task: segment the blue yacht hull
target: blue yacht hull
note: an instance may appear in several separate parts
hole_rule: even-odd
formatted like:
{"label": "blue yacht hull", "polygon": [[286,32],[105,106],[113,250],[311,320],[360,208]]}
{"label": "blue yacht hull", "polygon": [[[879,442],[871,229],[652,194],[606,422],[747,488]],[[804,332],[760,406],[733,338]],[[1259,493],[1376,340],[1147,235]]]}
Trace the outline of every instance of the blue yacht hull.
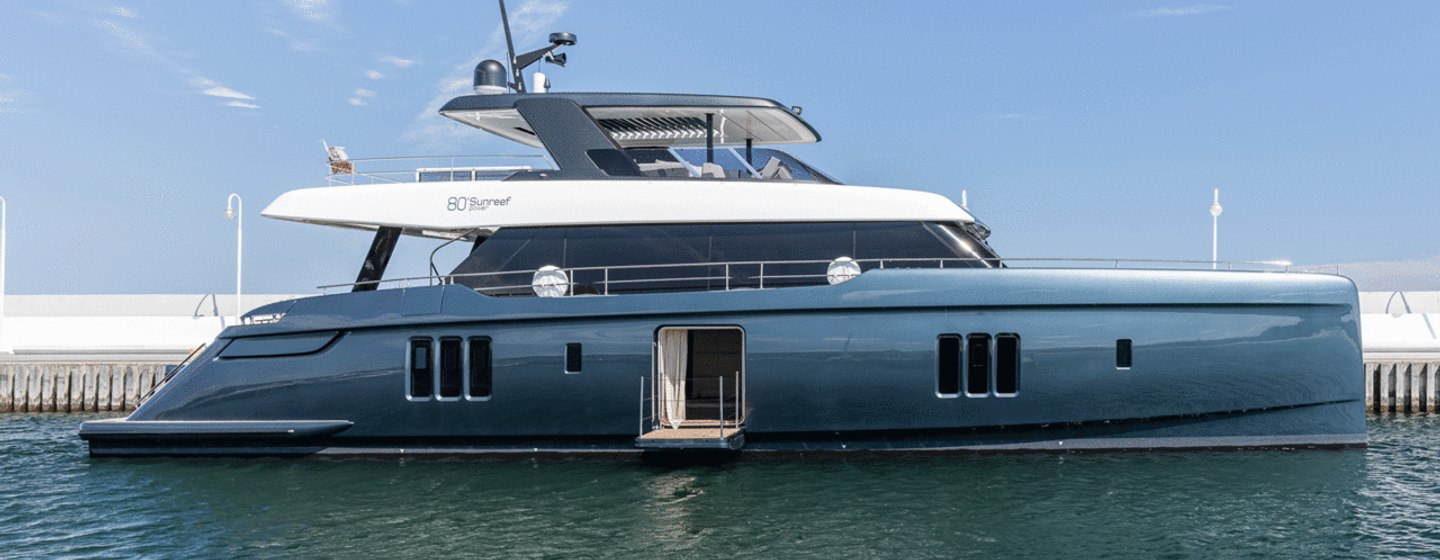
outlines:
{"label": "blue yacht hull", "polygon": [[[601,452],[634,454],[654,390],[658,332],[667,327],[733,327],[743,331],[743,452],[1022,450],[1363,446],[1366,432],[1356,290],[1346,278],[1324,275],[1234,272],[1055,269],[874,270],[836,286],[554,298],[495,298],[453,285],[313,297],[258,309],[252,314],[285,313],[278,323],[232,327],[125,420],[85,422],[80,431],[95,456]],[[493,361],[492,392],[484,398],[412,398],[407,391],[407,348],[415,338],[485,337]],[[942,395],[937,390],[938,336],[1012,332],[1020,342],[1014,394]],[[566,351],[572,343],[584,349],[582,372],[567,374]],[[1117,367],[1119,340],[1132,341],[1129,368]]]}

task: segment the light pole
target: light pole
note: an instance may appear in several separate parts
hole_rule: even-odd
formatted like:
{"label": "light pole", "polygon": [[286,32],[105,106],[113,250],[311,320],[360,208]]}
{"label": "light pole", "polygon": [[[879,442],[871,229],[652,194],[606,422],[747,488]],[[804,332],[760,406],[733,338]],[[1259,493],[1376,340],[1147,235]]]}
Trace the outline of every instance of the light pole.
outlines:
{"label": "light pole", "polygon": [[1214,190],[1214,199],[1210,207],[1209,211],[1212,217],[1212,270],[1218,269],[1218,218],[1224,210],[1219,202],[1218,188]]}
{"label": "light pole", "polygon": [[224,214],[226,219],[236,221],[237,225],[236,250],[236,286],[235,290],[236,296],[235,309],[236,307],[235,320],[238,325],[242,313],[241,294],[243,234],[243,201],[238,194],[232,192],[227,199],[227,206]]}
{"label": "light pole", "polygon": [[3,196],[0,196],[0,353],[12,354],[13,350],[5,334],[5,291],[6,231],[8,227],[8,212],[7,203]]}

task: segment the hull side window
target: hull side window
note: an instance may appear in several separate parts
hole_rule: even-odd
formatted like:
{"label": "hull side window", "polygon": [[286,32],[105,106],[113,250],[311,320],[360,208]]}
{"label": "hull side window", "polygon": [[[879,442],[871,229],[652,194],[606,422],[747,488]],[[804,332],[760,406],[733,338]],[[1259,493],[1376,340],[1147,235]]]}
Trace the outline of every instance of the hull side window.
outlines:
{"label": "hull side window", "polygon": [[960,391],[960,383],[962,368],[961,353],[961,338],[957,335],[943,335],[938,338],[937,393],[943,396],[956,396]]}
{"label": "hull side window", "polygon": [[1000,395],[1015,395],[1018,391],[1018,385],[1020,365],[1020,340],[1018,334],[1010,333],[1002,333],[995,336],[995,394]]}
{"label": "hull side window", "polygon": [[473,398],[489,398],[492,393],[492,370],[491,341],[487,338],[471,338],[469,342],[469,378],[468,395]]}
{"label": "hull side window", "polygon": [[410,343],[409,362],[409,396],[413,398],[429,398],[432,394],[433,379],[432,352],[432,341],[428,339],[412,339]]}
{"label": "hull side window", "polygon": [[1127,370],[1131,368],[1133,362],[1132,343],[1132,339],[1118,339],[1116,342],[1116,369]]}
{"label": "hull side window", "polygon": [[462,358],[462,344],[460,338],[445,337],[440,339],[439,354],[439,398],[457,398],[461,396],[463,379]]}
{"label": "hull side window", "polygon": [[580,373],[582,368],[582,345],[579,343],[569,343],[566,345],[565,368],[565,373],[570,374]]}
{"label": "hull side window", "polygon": [[973,396],[984,396],[988,394],[990,389],[990,347],[991,339],[990,335],[982,333],[968,334],[967,341],[968,366],[966,373],[966,394]]}

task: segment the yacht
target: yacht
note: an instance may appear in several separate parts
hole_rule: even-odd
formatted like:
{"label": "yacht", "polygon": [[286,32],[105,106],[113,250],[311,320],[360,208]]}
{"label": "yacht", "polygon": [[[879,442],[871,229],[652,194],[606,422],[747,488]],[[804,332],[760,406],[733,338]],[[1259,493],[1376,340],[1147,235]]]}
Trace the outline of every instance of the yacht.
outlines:
{"label": "yacht", "polygon": [[[455,98],[439,110],[448,119],[545,152],[533,165],[444,165],[409,169],[399,178],[364,171],[364,162],[332,150],[332,185],[285,192],[262,212],[269,218],[371,232],[373,240],[355,279],[322,295],[257,307],[185,362],[128,418],[86,421],[79,430],[94,456],[212,455],[881,452],[1363,446],[1367,442],[1356,288],[1343,276],[1272,270],[1187,269],[1183,263],[1041,262],[1001,257],[988,242],[990,231],[963,206],[930,192],[845,184],[776,147],[817,142],[821,135],[793,108],[769,99],[715,95],[556,92],[538,74],[528,88],[520,71],[541,58],[560,63],[574,36],[557,32],[545,48],[476,66],[474,94]],[[399,242],[469,247],[453,270],[408,277],[385,274]]]}

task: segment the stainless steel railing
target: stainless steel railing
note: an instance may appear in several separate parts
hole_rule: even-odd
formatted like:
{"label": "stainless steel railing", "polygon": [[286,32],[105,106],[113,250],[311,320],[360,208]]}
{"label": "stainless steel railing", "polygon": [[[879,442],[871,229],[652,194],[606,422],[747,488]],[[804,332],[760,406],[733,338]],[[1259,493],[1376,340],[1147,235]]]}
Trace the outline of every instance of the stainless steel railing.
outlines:
{"label": "stainless steel railing", "polygon": [[[766,267],[792,267],[796,265],[829,265],[832,260],[780,260],[776,261],[741,261],[558,268],[568,281],[556,285],[565,287],[565,295],[575,295],[576,286],[598,286],[596,295],[611,295],[611,288],[637,284],[657,284],[689,282],[717,282],[718,286],[706,287],[705,291],[729,291],[738,287],[763,289],[794,280],[825,279],[828,274],[767,274]],[[986,268],[1053,268],[1038,265],[1052,263],[1054,268],[1098,268],[1117,269],[1202,270],[1220,269],[1230,271],[1329,273],[1321,270],[1295,268],[1287,261],[1226,261],[1083,258],[910,258],[854,259],[863,271],[896,268],[978,268],[976,264]],[[528,290],[533,287],[530,280],[540,268],[510,271],[420,276],[317,286],[322,291],[366,285],[405,287],[455,284],[464,279],[514,278],[521,279],[475,288],[480,293],[500,295],[507,291]],[[701,269],[696,275],[676,276],[662,275],[630,277],[634,271],[663,271]],[[575,281],[577,273],[597,273],[600,277],[597,281],[581,283]],[[736,268],[753,267],[757,273],[736,276]]]}
{"label": "stainless steel railing", "polygon": [[[726,435],[725,430],[729,428],[740,429],[744,420],[744,393],[741,384],[741,376],[738,370],[733,378],[734,384],[732,395],[734,403],[731,411],[734,415],[733,420],[726,415],[726,376],[720,376],[717,380],[718,391],[717,402],[717,417],[718,437],[723,439]],[[655,393],[647,395],[646,388],[646,376],[641,376],[639,400],[638,405],[639,409],[637,431],[637,436],[642,436],[654,430],[667,429],[659,420],[657,409],[664,406],[665,397]],[[701,428],[708,424],[708,420],[699,420]],[[650,409],[647,415],[647,403]],[[683,423],[677,427],[684,427]]]}
{"label": "stainless steel railing", "polygon": [[483,180],[501,180],[516,172],[551,168],[547,156],[540,154],[520,154],[516,155],[457,155],[357,158],[330,163],[332,171],[340,170],[324,177],[329,186],[342,186],[373,184]]}

